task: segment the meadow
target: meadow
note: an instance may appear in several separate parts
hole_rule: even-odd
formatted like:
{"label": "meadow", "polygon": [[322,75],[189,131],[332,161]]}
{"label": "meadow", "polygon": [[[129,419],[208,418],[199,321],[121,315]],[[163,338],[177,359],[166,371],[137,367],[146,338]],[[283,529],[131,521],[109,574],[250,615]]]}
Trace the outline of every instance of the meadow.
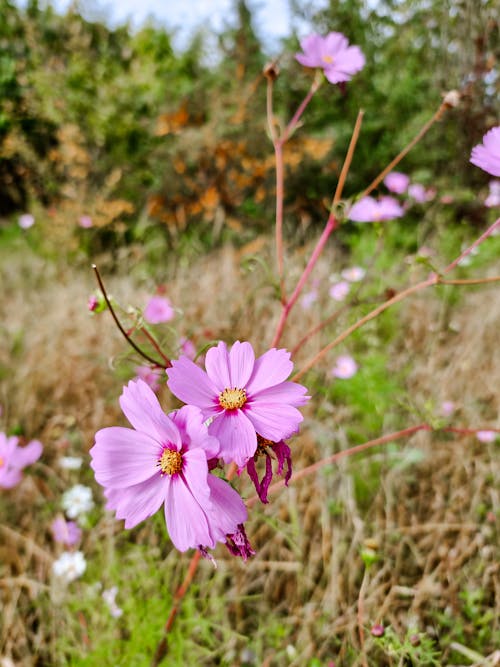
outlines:
{"label": "meadow", "polygon": [[[261,73],[261,63],[246,62],[240,81],[232,80],[226,62],[199,75],[220,80],[204,93],[204,118],[192,116],[198,98],[193,50],[175,62],[185,97],[162,109],[152,63],[160,63],[167,37],[159,30],[129,35],[125,28],[112,34],[72,13],[60,18],[49,10],[23,14],[4,4],[23,24],[35,54],[34,26],[59,21],[79,44],[111,44],[98,63],[108,68],[122,41],[142,55],[112,82],[114,92],[131,88],[139,100],[147,73],[149,107],[133,108],[122,126],[146,138],[150,156],[119,138],[118,111],[90,118],[81,78],[70,86],[66,109],[36,106],[48,91],[58,63],[34,58],[32,83],[30,113],[54,113],[51,149],[37,165],[33,137],[17,123],[15,107],[6,105],[1,127],[4,196],[0,230],[0,431],[27,447],[38,440],[44,448],[11,484],[0,482],[0,667],[191,665],[290,667],[500,666],[498,546],[500,358],[498,354],[500,255],[498,175],[470,163],[470,151],[497,122],[491,89],[480,100],[473,85],[451,94],[437,85],[400,132],[390,124],[402,110],[395,104],[382,125],[374,116],[377,101],[364,78],[356,100],[356,77],[362,66],[337,85],[327,65],[320,79],[317,65],[284,96],[287,56]],[[288,441],[294,470],[286,487],[271,453],[274,472],[267,503],[262,503],[244,466],[216,464],[216,476],[229,481],[249,508],[245,529],[255,555],[240,547],[238,558],[220,542],[214,549],[175,549],[161,510],[128,530],[106,504],[95,452],[96,433],[108,427],[130,427],[118,402],[127,382],[146,381],[167,414],[182,406],[173,389],[171,363],[184,354],[202,367],[219,342],[250,341],[257,357],[275,346],[292,352],[293,380],[306,386],[309,400],[299,408],[304,419]],[[355,213],[355,207],[371,193],[392,198],[393,213]],[[241,24],[233,39],[253,52],[245,3],[239,3]],[[331,15],[318,16],[311,26],[347,32],[331,5]],[[332,133],[324,107],[329,95],[338,102],[339,130]],[[117,152],[91,167],[114,131]],[[240,86],[244,90],[224,116],[222,108]],[[409,172],[404,188],[386,178]],[[83,45],[70,67],[73,78],[83,56]],[[25,91],[26,68],[12,78]],[[89,125],[69,117],[78,107]],[[419,140],[407,159],[403,150],[415,137]],[[266,455],[254,459],[261,478]],[[485,41],[484,59],[497,71]],[[0,473],[9,453],[0,449]],[[355,1],[348,10],[361,21]],[[122,453],[112,450],[119,468]],[[123,164],[127,144],[131,163]]]}

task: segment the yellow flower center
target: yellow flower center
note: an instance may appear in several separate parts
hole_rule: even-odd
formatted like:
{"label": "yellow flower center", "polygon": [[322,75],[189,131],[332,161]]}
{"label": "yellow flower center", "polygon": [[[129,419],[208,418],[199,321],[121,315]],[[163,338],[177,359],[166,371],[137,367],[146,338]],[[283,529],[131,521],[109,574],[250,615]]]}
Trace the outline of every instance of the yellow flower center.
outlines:
{"label": "yellow flower center", "polygon": [[0,468],[4,465],[4,461],[2,457],[0,457]]}
{"label": "yellow flower center", "polygon": [[323,57],[322,55],[322,59],[325,63],[329,64],[332,64],[333,62],[333,57],[330,55],[324,55]]}
{"label": "yellow flower center", "polygon": [[247,400],[247,395],[245,389],[235,388],[225,388],[223,392],[220,393],[219,398],[219,403],[221,407],[227,410],[232,410],[241,408],[245,404]]}
{"label": "yellow flower center", "polygon": [[158,465],[161,469],[161,474],[164,475],[166,474],[171,475],[181,472],[182,468],[182,457],[181,453],[176,450],[165,448],[162,453],[160,458],[158,461]]}

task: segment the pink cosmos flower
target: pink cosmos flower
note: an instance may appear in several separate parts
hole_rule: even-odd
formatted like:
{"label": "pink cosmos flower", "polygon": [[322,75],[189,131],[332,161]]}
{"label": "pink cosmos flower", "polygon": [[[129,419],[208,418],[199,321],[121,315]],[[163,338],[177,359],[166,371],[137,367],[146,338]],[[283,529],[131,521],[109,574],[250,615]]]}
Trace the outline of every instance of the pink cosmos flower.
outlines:
{"label": "pink cosmos flower", "polygon": [[384,183],[387,188],[392,192],[396,194],[400,194],[404,193],[407,189],[410,182],[410,178],[406,174],[399,172],[390,172],[384,179]]}
{"label": "pink cosmos flower", "polygon": [[341,276],[345,280],[349,282],[358,282],[362,280],[365,276],[366,272],[362,267],[355,266],[346,269],[341,272]]}
{"label": "pink cosmos flower", "polygon": [[348,379],[354,376],[358,369],[357,363],[355,361],[350,355],[340,355],[336,360],[335,365],[331,371],[331,374],[335,377],[339,379]]}
{"label": "pink cosmos flower", "polygon": [[492,180],[489,184],[489,194],[484,202],[485,206],[490,207],[500,206],[500,180]]}
{"label": "pink cosmos flower", "polygon": [[353,221],[360,222],[373,222],[384,221],[400,217],[404,214],[404,210],[396,199],[389,196],[380,197],[378,201],[372,197],[368,196],[361,199],[354,204],[348,212],[348,218]]}
{"label": "pink cosmos flower", "polygon": [[303,39],[300,42],[303,53],[296,54],[296,58],[303,66],[315,68],[323,68],[326,79],[334,84],[347,81],[364,67],[365,61],[364,55],[358,46],[349,46],[348,40],[342,33],[330,32],[325,38],[315,33]]}
{"label": "pink cosmos flower", "polygon": [[0,432],[0,488],[12,488],[20,482],[22,477],[21,471],[27,466],[35,462],[40,458],[43,448],[41,442],[34,440],[23,447],[18,446],[19,438],[15,436],[8,437],[5,433]]}
{"label": "pink cosmos flower", "polygon": [[84,215],[79,218],[78,222],[80,227],[85,228],[89,228],[93,227],[93,222],[91,217],[87,215]]}
{"label": "pink cosmos flower", "polygon": [[34,225],[35,221],[35,219],[33,215],[29,214],[23,214],[19,216],[18,222],[19,226],[23,229],[28,229]]}
{"label": "pink cosmos flower", "polygon": [[51,523],[51,530],[53,538],[56,542],[64,544],[68,546],[73,546],[80,541],[82,534],[80,527],[73,521],[67,521],[62,517],[58,517]]}
{"label": "pink cosmos flower", "polygon": [[425,187],[421,184],[417,183],[414,183],[408,186],[408,196],[418,203],[424,203],[428,201],[431,197],[432,193],[429,193]]}
{"label": "pink cosmos flower", "polygon": [[334,284],[330,287],[329,292],[329,296],[336,301],[343,301],[347,296],[350,290],[350,284],[346,281],[341,281]]}
{"label": "pink cosmos flower", "polygon": [[179,342],[180,349],[183,355],[188,357],[190,359],[194,359],[196,355],[196,347],[192,341],[187,338],[182,337]]}
{"label": "pink cosmos flower", "polygon": [[148,301],[143,314],[146,321],[152,324],[155,324],[169,321],[173,319],[175,315],[174,311],[169,300],[160,296],[154,296]]}
{"label": "pink cosmos flower", "polygon": [[257,433],[266,439],[278,442],[296,432],[303,418],[297,407],[305,404],[309,398],[306,394],[306,388],[299,384],[285,381],[294,367],[287,350],[271,348],[256,360],[251,343],[236,341],[229,352],[225,343],[221,342],[207,352],[205,362],[206,373],[184,356],[172,362],[172,367],[167,369],[168,385],[173,394],[183,401],[200,407],[205,419],[213,418],[208,431],[220,440],[220,456],[226,464],[234,461],[241,469],[257,449]]}
{"label": "pink cosmos flower", "polygon": [[495,126],[483,136],[483,143],[478,145],[473,148],[471,153],[470,162],[475,165],[494,176],[500,177],[500,126]]}
{"label": "pink cosmos flower", "polygon": [[161,385],[160,380],[162,373],[161,369],[155,369],[148,366],[137,366],[135,370],[137,377],[142,380],[156,393],[157,393]]}
{"label": "pink cosmos flower", "polygon": [[483,430],[481,431],[477,431],[476,434],[477,439],[481,442],[486,443],[491,443],[495,441],[497,437],[497,433],[494,431],[487,430]]}
{"label": "pink cosmos flower", "polygon": [[219,456],[219,443],[215,437],[209,435],[201,410],[193,406],[186,406],[168,416],[163,412],[155,395],[145,382],[136,379],[124,387],[120,400],[121,409],[134,428],[108,427],[97,432],[94,445],[90,451],[95,478],[105,489],[108,509],[116,511],[116,518],[125,520],[125,528],[131,528],[158,511],[163,503],[168,532],[174,545],[181,551],[196,547],[213,548],[218,541],[225,542],[226,536],[238,533],[247,517],[246,507],[238,494],[225,481],[209,473],[207,460]]}

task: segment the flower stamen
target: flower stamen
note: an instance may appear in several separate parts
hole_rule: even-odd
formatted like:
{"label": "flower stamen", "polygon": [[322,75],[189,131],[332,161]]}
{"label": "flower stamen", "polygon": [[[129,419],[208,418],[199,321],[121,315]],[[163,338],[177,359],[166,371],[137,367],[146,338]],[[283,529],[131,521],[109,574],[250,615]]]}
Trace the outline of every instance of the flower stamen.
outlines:
{"label": "flower stamen", "polygon": [[219,403],[221,407],[227,410],[233,410],[241,408],[246,403],[247,399],[246,389],[234,388],[225,388],[224,391],[219,394]]}
{"label": "flower stamen", "polygon": [[323,61],[328,64],[332,64],[334,61],[333,57],[330,55],[323,55],[322,58]]}
{"label": "flower stamen", "polygon": [[159,459],[157,464],[161,469],[161,474],[163,475],[167,474],[171,476],[178,473],[182,471],[182,456],[180,452],[176,450],[165,448],[162,453]]}

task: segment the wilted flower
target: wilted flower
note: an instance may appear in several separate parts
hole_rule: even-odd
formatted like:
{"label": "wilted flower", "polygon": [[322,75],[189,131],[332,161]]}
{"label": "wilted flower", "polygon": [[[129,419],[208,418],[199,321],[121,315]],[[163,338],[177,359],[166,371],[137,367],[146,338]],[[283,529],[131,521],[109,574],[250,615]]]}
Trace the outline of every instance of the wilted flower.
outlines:
{"label": "wilted flower", "polygon": [[500,126],[495,126],[483,136],[483,143],[478,145],[473,148],[471,153],[470,162],[475,165],[494,176],[500,177]]}
{"label": "wilted flower", "polygon": [[[273,476],[271,451],[277,459],[277,474],[282,476],[286,463],[285,485],[288,485],[292,472],[291,452],[289,446],[282,440],[279,442],[273,442],[265,439],[258,435],[258,443],[256,453],[248,460],[246,468],[249,475],[254,485],[260,500],[264,503],[268,503],[267,494]],[[265,473],[261,480],[259,481],[256,465],[259,459],[265,457]]]}
{"label": "wilted flower", "polygon": [[495,441],[498,434],[494,431],[486,430],[476,431],[476,436],[479,441],[485,443],[491,443]]}
{"label": "wilted flower", "polygon": [[175,315],[174,309],[172,307],[170,302],[167,298],[159,296],[155,296],[150,298],[144,310],[144,319],[151,324],[155,324],[169,321],[173,319]]}
{"label": "wilted flower", "polygon": [[36,440],[32,441],[23,447],[19,446],[19,438],[15,436],[8,437],[5,433],[0,432],[0,488],[12,488],[20,482],[22,477],[22,470],[39,459],[43,449],[42,443]]}
{"label": "wilted flower", "polygon": [[341,273],[342,278],[347,281],[352,282],[358,282],[362,280],[365,276],[366,272],[362,267],[355,266],[343,270]]}
{"label": "wilted flower", "polygon": [[404,210],[396,199],[389,196],[384,196],[377,200],[372,197],[368,196],[361,199],[354,204],[348,212],[348,218],[353,221],[360,222],[373,222],[384,221],[400,217],[404,214]]}
{"label": "wilted flower", "polygon": [[205,419],[214,418],[209,427],[209,432],[220,440],[220,456],[227,464],[233,461],[242,468],[257,449],[257,432],[264,438],[277,442],[294,434],[303,418],[297,407],[304,405],[308,399],[306,388],[299,384],[285,381],[293,369],[289,351],[272,348],[256,360],[251,343],[236,341],[229,351],[224,341],[207,351],[205,363],[206,373],[186,357],[172,362],[172,367],[167,369],[168,385],[173,394],[183,401],[201,408]]}
{"label": "wilted flower", "polygon": [[489,193],[484,203],[486,207],[491,207],[500,206],[500,180],[492,180],[489,184]]}
{"label": "wilted flower", "polygon": [[33,215],[29,214],[23,214],[19,216],[18,221],[19,226],[23,229],[28,229],[34,225],[35,221],[35,219]]}
{"label": "wilted flower", "polygon": [[400,194],[404,193],[407,189],[409,185],[410,179],[406,174],[399,172],[390,172],[384,179],[384,183],[387,188],[392,192],[396,194]]}
{"label": "wilted flower", "polygon": [[327,79],[334,84],[350,80],[352,76],[358,72],[364,67],[365,61],[364,55],[358,46],[349,46],[348,40],[342,33],[330,32],[325,38],[315,33],[303,39],[300,42],[303,53],[296,54],[296,58],[303,66],[315,68],[322,68]]}
{"label": "wilted flower", "polygon": [[54,575],[65,582],[68,583],[80,577],[84,572],[86,568],[86,562],[83,554],[80,550],[75,552],[65,552],[53,563],[52,568]]}
{"label": "wilted flower", "polygon": [[92,496],[92,488],[79,484],[72,487],[63,494],[61,502],[62,506],[68,517],[74,519],[86,514],[94,507],[94,502]]}
{"label": "wilted flower", "polygon": [[73,546],[80,541],[82,534],[80,527],[74,521],[67,521],[62,517],[58,517],[51,523],[51,530],[53,538],[56,542],[64,544],[68,546]]}
{"label": "wilted flower", "polygon": [[334,377],[341,379],[348,379],[354,376],[358,369],[357,363],[355,361],[350,355],[340,355],[336,360],[335,366],[332,368],[331,373]]}
{"label": "wilted flower", "polygon": [[114,427],[104,428],[97,432],[95,445],[90,451],[96,479],[105,489],[108,509],[116,511],[116,518],[125,520],[125,528],[131,528],[158,511],[163,503],[168,532],[173,543],[180,551],[200,547],[213,548],[217,541],[225,542],[227,534],[235,534],[248,515],[242,500],[229,484],[208,472],[208,460],[219,456],[219,441],[214,437],[209,435],[201,410],[191,405],[186,406],[168,416],[163,412],[155,395],[143,381],[135,380],[124,387],[120,400],[121,409],[134,428]]}
{"label": "wilted flower", "polygon": [[330,287],[329,291],[329,295],[336,301],[343,301],[347,296],[350,290],[350,284],[346,281],[341,281],[334,284]]}
{"label": "wilted flower", "polygon": [[135,370],[137,377],[142,380],[156,393],[159,389],[161,385],[160,380],[162,373],[161,369],[152,368],[148,366],[137,366]]}

